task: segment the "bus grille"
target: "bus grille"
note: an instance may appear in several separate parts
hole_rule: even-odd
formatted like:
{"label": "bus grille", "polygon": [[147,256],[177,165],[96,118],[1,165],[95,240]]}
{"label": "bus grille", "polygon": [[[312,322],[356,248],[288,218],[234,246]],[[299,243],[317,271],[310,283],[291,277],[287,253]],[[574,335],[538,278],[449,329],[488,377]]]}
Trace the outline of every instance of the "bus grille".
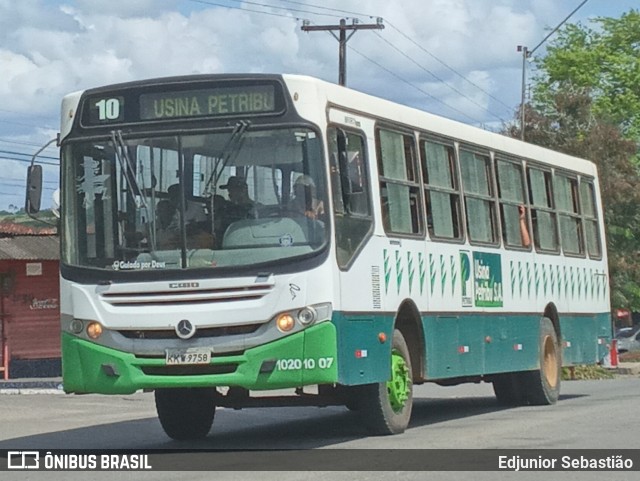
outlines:
{"label": "bus grille", "polygon": [[199,365],[177,366],[146,366],[141,368],[145,375],[168,376],[188,376],[226,374],[231,374],[235,372],[238,366],[237,364],[225,364],[223,365]]}
{"label": "bus grille", "polygon": [[258,284],[248,286],[221,288],[193,289],[164,291],[147,291],[141,290],[136,292],[130,291],[119,292],[115,291],[107,291],[100,294],[104,301],[114,306],[156,306],[182,304],[201,304],[236,301],[259,300],[271,292],[273,285],[269,284]]}
{"label": "bus grille", "polygon": [[[246,325],[200,328],[199,328],[191,339],[251,334],[255,332],[264,324],[259,323]],[[162,330],[121,330],[116,332],[129,339],[178,339],[175,329],[164,329]]]}

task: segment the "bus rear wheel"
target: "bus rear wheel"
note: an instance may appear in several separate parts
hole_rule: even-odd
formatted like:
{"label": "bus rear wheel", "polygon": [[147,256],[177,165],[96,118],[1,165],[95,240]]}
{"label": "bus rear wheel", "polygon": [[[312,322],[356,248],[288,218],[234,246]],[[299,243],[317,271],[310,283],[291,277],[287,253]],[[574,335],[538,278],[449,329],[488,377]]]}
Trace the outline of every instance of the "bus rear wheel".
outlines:
{"label": "bus rear wheel", "polygon": [[362,386],[360,390],[360,398],[358,403],[359,413],[363,418],[367,427],[372,433],[381,435],[396,434],[404,432],[409,423],[411,415],[413,402],[413,387],[411,361],[408,348],[405,340],[400,330],[394,330],[391,354],[391,376],[389,381]]}
{"label": "bus rear wheel", "polygon": [[509,406],[518,405],[523,404],[524,398],[521,377],[523,373],[506,373],[495,376],[492,382],[495,395],[499,404]]}
{"label": "bus rear wheel", "polygon": [[164,431],[171,438],[177,440],[190,440],[201,439],[207,436],[212,426],[216,407],[215,403],[216,391],[212,388],[173,388],[169,389],[155,389],[155,401],[158,417]]}
{"label": "bus rear wheel", "polygon": [[557,335],[551,320],[546,317],[541,320],[539,344],[539,360],[540,368],[539,370],[527,372],[526,386],[528,403],[534,405],[548,405],[556,403],[559,397],[561,378],[561,369],[562,365],[560,347]]}

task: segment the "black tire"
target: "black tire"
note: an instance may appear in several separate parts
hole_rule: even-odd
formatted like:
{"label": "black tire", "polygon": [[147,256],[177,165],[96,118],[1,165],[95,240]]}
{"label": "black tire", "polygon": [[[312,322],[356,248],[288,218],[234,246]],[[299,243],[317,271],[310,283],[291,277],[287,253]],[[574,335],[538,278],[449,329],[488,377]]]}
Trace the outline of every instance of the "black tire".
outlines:
{"label": "black tire", "polygon": [[395,329],[393,336],[391,359],[392,367],[391,379],[386,382],[359,386],[359,400],[354,405],[362,417],[365,424],[372,434],[383,435],[398,434],[404,432],[409,423],[411,415],[413,402],[413,389],[411,361],[407,345],[401,332]]}
{"label": "black tire", "polygon": [[155,389],[155,402],[159,420],[166,434],[171,438],[177,440],[192,440],[205,438],[210,430],[214,419],[216,392],[214,388],[175,388],[171,389]]}
{"label": "black tire", "polygon": [[509,406],[521,405],[524,401],[524,394],[522,386],[521,377],[522,373],[506,373],[495,376],[492,382],[495,395],[498,403],[502,405]]}
{"label": "black tire", "polygon": [[555,404],[559,397],[561,378],[561,372],[562,364],[560,347],[557,335],[551,320],[547,318],[543,318],[540,325],[539,348],[539,361],[540,369],[523,373],[524,378],[523,380],[526,391],[526,400],[528,404],[537,405],[546,405]]}

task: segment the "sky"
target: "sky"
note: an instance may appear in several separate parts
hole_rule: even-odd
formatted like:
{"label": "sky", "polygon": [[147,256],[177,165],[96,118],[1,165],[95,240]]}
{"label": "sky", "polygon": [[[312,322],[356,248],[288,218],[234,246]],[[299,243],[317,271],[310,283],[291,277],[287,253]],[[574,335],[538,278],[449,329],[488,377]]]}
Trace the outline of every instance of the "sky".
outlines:
{"label": "sky", "polygon": [[[533,49],[580,4],[583,0],[252,0],[0,0],[0,210],[12,210],[24,206],[25,176],[32,155],[58,132],[60,104],[64,94],[101,85],[148,78],[178,75],[239,72],[304,74],[338,82],[338,41],[327,32],[305,32],[300,29],[306,19],[312,25],[337,25],[341,18],[362,23],[376,23],[380,17],[385,29],[357,31],[347,45],[347,85],[352,88],[479,127],[497,130],[512,119],[521,99],[522,55],[517,52],[518,44]],[[638,0],[588,0],[567,22],[588,24],[595,16],[617,17],[640,5]],[[48,207],[59,181],[58,150],[53,144],[38,158],[44,169],[43,207]],[[551,38],[534,53],[542,56]]]}

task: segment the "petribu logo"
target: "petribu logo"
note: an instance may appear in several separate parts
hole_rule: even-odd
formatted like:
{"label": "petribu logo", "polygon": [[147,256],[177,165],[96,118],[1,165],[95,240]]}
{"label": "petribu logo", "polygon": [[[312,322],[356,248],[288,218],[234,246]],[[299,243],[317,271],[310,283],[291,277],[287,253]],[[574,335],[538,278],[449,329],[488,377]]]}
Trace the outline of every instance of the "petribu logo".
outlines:
{"label": "petribu logo", "polygon": [[8,451],[8,456],[7,460],[8,464],[8,469],[39,469],[39,451]]}

